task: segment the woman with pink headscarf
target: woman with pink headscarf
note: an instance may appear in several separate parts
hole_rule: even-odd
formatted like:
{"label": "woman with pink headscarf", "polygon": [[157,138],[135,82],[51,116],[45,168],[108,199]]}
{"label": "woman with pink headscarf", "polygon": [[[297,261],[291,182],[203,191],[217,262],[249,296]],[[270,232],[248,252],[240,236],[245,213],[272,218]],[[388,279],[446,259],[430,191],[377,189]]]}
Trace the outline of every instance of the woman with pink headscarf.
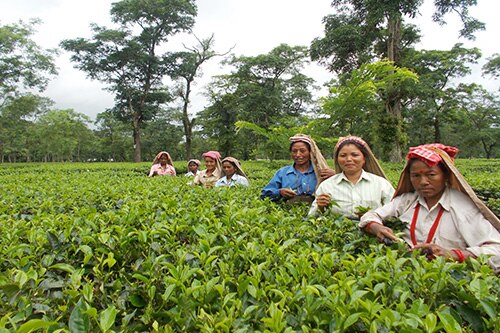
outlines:
{"label": "woman with pink headscarf", "polygon": [[480,255],[491,255],[490,264],[495,271],[500,272],[500,221],[475,194],[473,190],[453,164],[453,160],[458,151],[456,148],[437,143],[411,147],[407,156],[407,163],[401,175],[395,195],[391,202],[382,207],[366,213],[361,219],[359,227],[367,232],[376,236],[380,241],[390,242],[397,239],[392,230],[383,225],[383,221],[390,217],[397,217],[406,224],[404,232],[404,239],[412,249],[418,249],[430,259],[439,256],[462,262],[469,257],[475,258]]}
{"label": "woman with pink headscarf", "polygon": [[213,187],[218,179],[222,177],[221,154],[216,151],[209,151],[202,154],[204,161],[206,169],[198,172],[195,177],[193,183],[195,185],[201,185],[206,188]]}
{"label": "woman with pink headscarf", "polygon": [[163,175],[175,176],[176,172],[172,162],[172,159],[167,151],[162,151],[157,154],[153,162],[153,164],[150,170],[149,177],[159,176],[165,176]]}

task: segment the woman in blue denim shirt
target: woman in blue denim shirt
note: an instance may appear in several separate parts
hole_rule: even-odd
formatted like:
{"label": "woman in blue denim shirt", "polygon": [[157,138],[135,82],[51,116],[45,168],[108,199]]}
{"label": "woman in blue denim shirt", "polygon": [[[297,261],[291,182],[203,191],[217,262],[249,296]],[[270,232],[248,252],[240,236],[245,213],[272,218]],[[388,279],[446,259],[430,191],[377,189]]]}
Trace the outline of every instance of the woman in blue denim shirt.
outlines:
{"label": "woman in blue denim shirt", "polygon": [[[294,162],[293,164],[282,168],[277,171],[274,176],[261,192],[261,199],[269,198],[274,201],[284,200],[289,201],[306,201],[310,203],[314,200],[314,193],[318,184],[323,180],[333,175],[334,171],[329,168],[324,158],[311,137],[301,134],[297,134],[289,139],[291,140],[290,150],[291,156]],[[302,198],[304,200],[296,200]]]}

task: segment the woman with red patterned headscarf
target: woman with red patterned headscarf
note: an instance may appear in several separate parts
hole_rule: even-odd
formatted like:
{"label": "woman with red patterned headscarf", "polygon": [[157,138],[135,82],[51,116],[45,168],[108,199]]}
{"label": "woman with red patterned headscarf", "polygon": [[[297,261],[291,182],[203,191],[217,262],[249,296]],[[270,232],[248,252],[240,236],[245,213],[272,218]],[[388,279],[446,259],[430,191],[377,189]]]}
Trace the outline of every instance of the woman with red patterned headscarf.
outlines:
{"label": "woman with red patterned headscarf", "polygon": [[167,175],[172,176],[176,176],[176,172],[172,162],[172,159],[167,151],[163,151],[158,153],[155,158],[149,174],[150,177]]}
{"label": "woman with red patterned headscarf", "polygon": [[193,185],[201,185],[206,188],[213,187],[215,183],[222,175],[221,154],[217,151],[209,151],[202,154],[204,161],[206,169],[198,172],[195,177],[193,181]]}
{"label": "woman with red patterned headscarf", "polygon": [[483,254],[492,256],[490,260],[491,265],[498,273],[500,269],[500,221],[475,194],[470,186],[453,164],[453,160],[458,151],[456,148],[439,144],[428,144],[410,148],[407,158],[407,163],[401,175],[394,198],[389,204],[369,212],[362,217],[359,226],[367,232],[377,236],[380,241],[397,239],[392,230],[383,225],[383,221],[389,217],[397,217],[408,226],[404,230],[404,238],[412,249],[420,249],[430,260],[436,256],[441,256],[462,262],[469,257],[476,257]]}

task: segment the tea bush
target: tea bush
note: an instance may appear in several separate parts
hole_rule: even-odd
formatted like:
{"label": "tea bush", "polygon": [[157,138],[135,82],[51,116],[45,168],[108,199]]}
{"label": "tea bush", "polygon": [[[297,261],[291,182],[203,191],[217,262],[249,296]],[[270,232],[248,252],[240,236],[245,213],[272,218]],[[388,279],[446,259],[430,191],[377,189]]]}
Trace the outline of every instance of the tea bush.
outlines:
{"label": "tea bush", "polygon": [[[0,332],[29,332],[33,330],[52,332],[373,332],[493,332],[500,329],[499,280],[482,257],[462,264],[438,259],[430,262],[398,243],[387,247],[360,232],[354,222],[339,216],[306,217],[308,207],[281,205],[258,199],[260,190],[272,176],[275,170],[290,161],[264,162],[243,163],[252,185],[247,188],[223,188],[205,189],[188,185],[189,179],[182,176],[186,163],[175,162],[181,176],[147,178],[150,164],[34,164],[0,165],[0,316]],[[498,168],[489,160],[458,161],[459,168],[474,187],[490,193],[489,199],[498,200]],[[402,165],[385,164],[384,168],[395,185]]]}

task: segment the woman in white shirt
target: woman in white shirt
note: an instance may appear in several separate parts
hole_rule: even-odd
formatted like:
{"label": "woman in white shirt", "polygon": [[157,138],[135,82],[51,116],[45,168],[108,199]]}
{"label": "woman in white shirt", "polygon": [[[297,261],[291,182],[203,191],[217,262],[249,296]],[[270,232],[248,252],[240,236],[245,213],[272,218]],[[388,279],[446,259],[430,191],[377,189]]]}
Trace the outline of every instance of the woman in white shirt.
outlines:
{"label": "woman in white shirt", "polygon": [[371,209],[377,208],[389,202],[394,192],[394,188],[387,179],[379,164],[368,145],[363,139],[355,136],[349,136],[340,138],[335,148],[334,159],[337,174],[323,181],[317,189],[315,194],[316,198],[309,211],[309,215],[316,215],[326,210],[329,205],[331,211],[342,214],[351,219],[359,219],[358,207],[370,208]]}
{"label": "woman in white shirt", "polygon": [[215,184],[216,187],[221,186],[233,186],[238,185],[249,186],[249,182],[244,172],[241,167],[240,162],[236,158],[232,157],[225,157],[222,161],[222,167],[224,176],[218,180]]}
{"label": "woman in white shirt", "polygon": [[397,217],[407,225],[404,231],[404,239],[412,249],[420,249],[430,260],[436,256],[441,256],[462,262],[469,257],[476,257],[482,254],[494,256],[489,260],[494,270],[500,273],[500,221],[475,194],[470,186],[455,167],[452,161],[459,149],[439,144],[429,144],[411,148],[407,156],[407,163],[401,175],[394,199],[387,205],[364,214],[358,226],[367,232],[377,236],[380,241],[385,239],[396,240],[393,230],[383,225],[383,221],[390,217]]}

